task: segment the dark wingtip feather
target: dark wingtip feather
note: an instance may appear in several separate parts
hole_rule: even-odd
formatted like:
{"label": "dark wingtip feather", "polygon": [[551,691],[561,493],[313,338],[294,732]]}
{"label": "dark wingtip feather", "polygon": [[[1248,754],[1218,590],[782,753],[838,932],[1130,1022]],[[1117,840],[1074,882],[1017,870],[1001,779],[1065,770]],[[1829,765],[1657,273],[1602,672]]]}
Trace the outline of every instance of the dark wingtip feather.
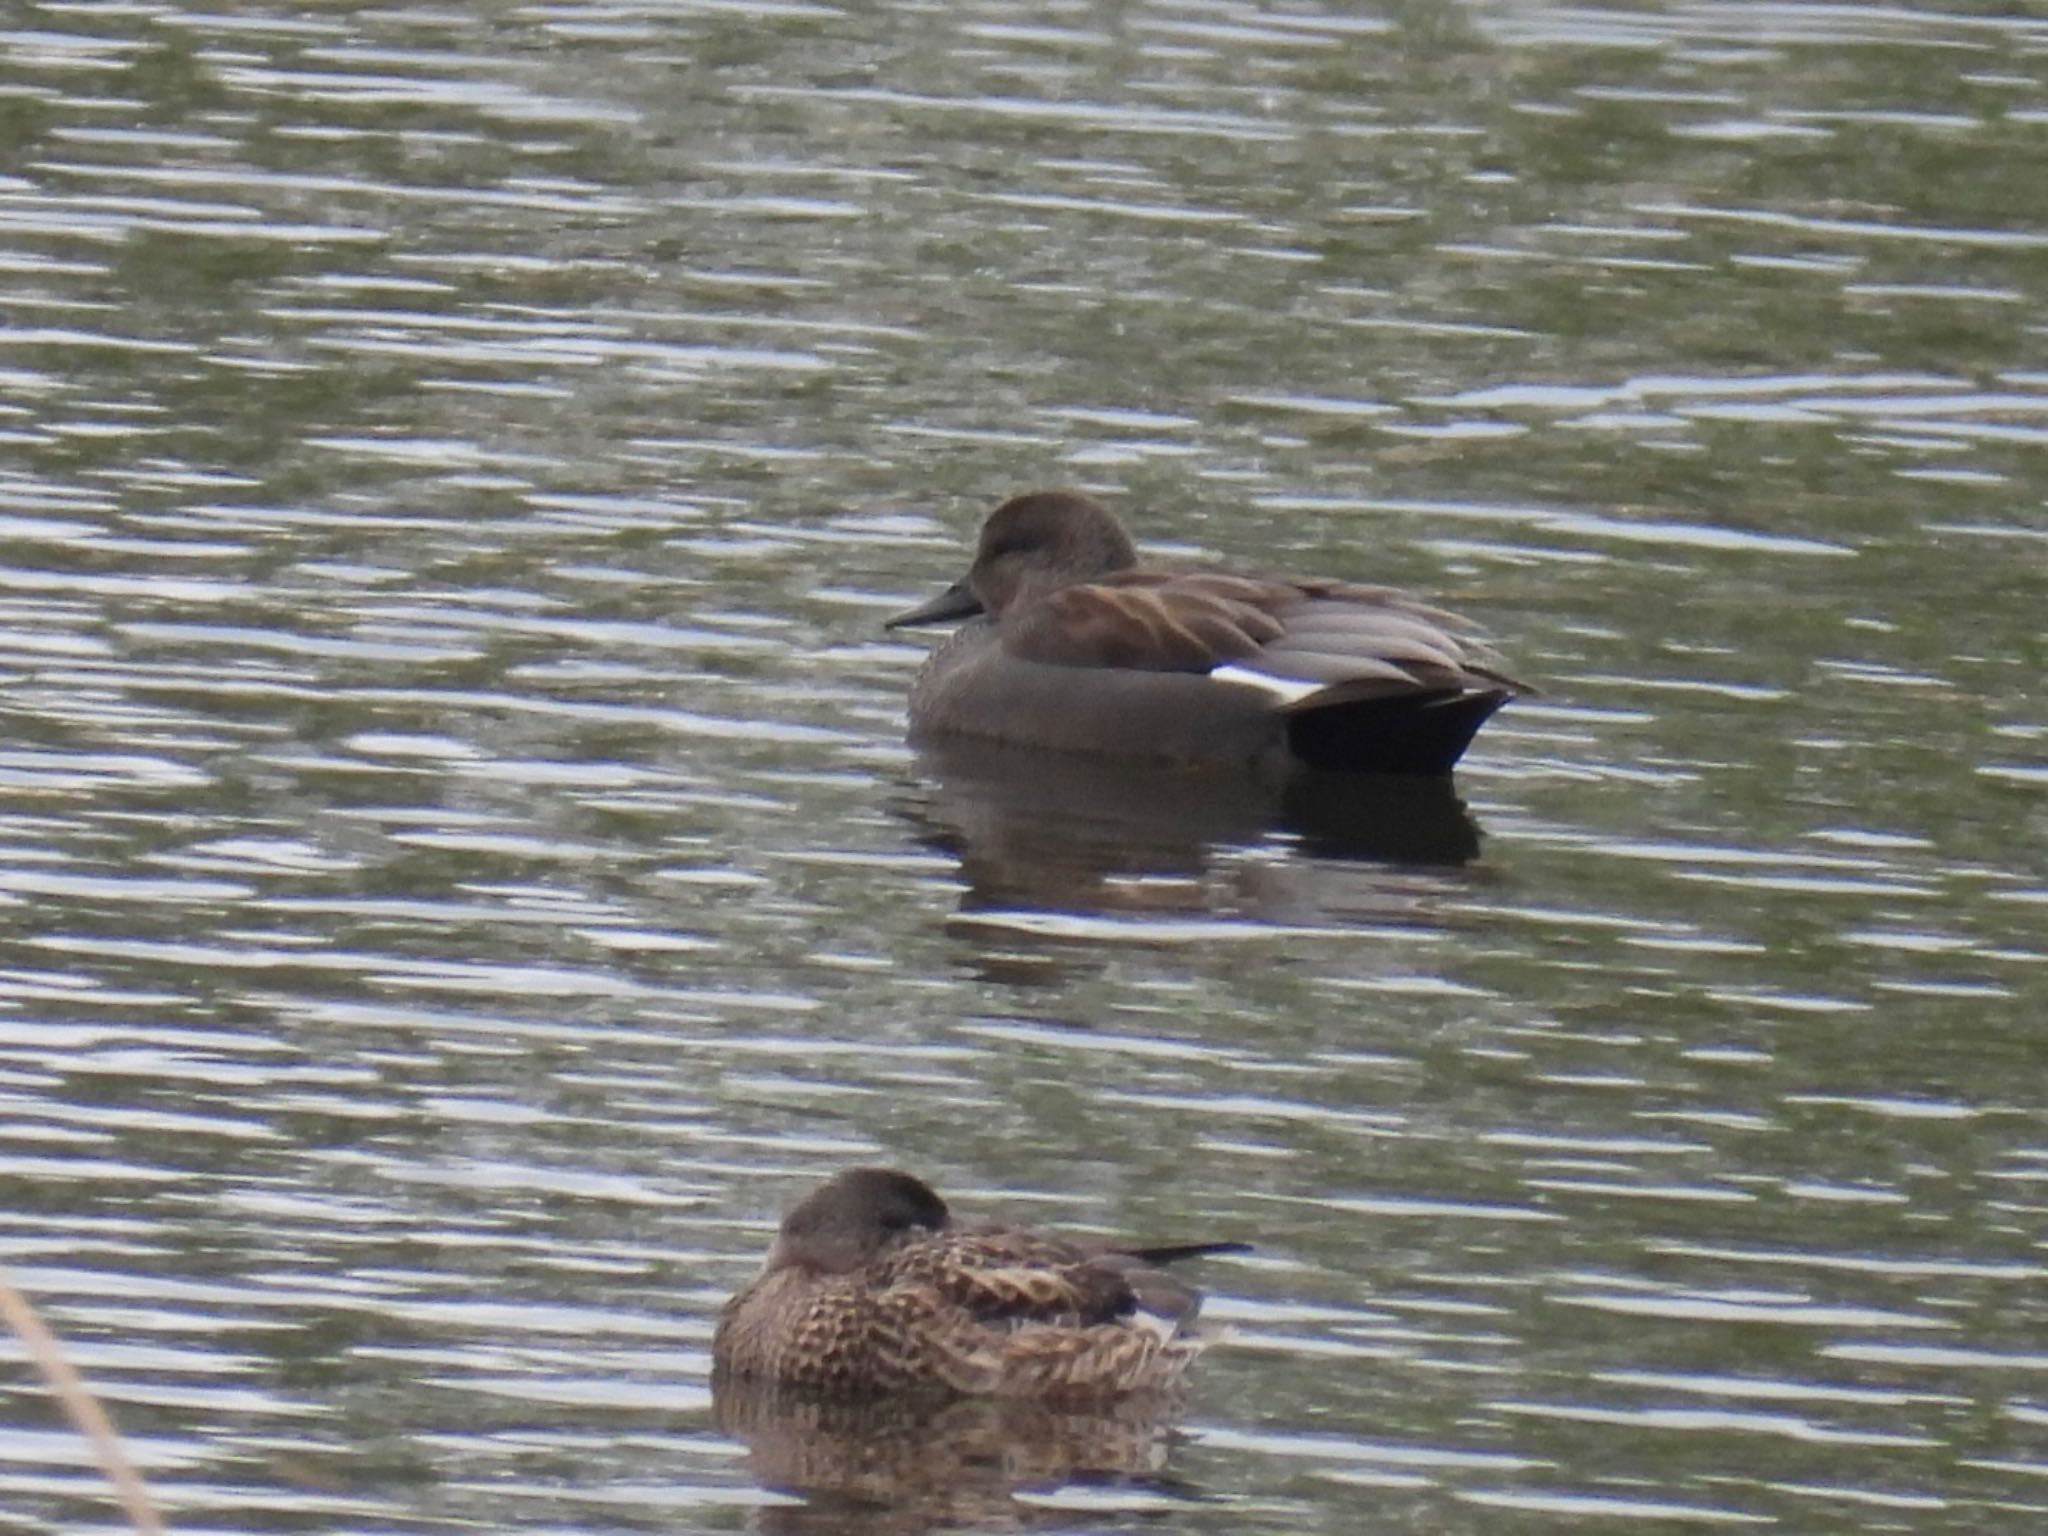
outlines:
{"label": "dark wingtip feather", "polygon": [[1184,1244],[1128,1248],[1120,1251],[1148,1263],[1163,1264],[1185,1259],[1211,1255],[1249,1253],[1255,1251],[1252,1244],[1239,1241],[1216,1241]]}

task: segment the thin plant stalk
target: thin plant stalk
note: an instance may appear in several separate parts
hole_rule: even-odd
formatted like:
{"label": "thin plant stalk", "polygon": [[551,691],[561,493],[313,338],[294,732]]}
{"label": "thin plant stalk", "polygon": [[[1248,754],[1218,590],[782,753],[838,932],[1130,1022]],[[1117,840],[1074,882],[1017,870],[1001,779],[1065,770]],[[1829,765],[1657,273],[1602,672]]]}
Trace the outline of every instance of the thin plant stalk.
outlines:
{"label": "thin plant stalk", "polygon": [[142,1479],[129,1458],[104,1407],[84,1383],[58,1341],[28,1301],[4,1276],[0,1276],[0,1318],[20,1339],[73,1426],[90,1443],[99,1466],[115,1492],[133,1530],[143,1536],[164,1536],[164,1527]]}

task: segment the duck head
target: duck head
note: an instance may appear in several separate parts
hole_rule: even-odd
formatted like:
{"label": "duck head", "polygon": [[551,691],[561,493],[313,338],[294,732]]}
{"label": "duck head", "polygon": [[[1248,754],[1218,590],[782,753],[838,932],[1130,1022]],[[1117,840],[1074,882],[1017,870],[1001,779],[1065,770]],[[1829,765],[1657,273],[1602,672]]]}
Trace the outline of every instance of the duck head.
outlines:
{"label": "duck head", "polygon": [[889,1169],[865,1167],[840,1171],[787,1212],[763,1268],[766,1273],[793,1266],[824,1274],[842,1274],[858,1270],[903,1236],[944,1231],[951,1221],[945,1202],[922,1181],[909,1174]]}

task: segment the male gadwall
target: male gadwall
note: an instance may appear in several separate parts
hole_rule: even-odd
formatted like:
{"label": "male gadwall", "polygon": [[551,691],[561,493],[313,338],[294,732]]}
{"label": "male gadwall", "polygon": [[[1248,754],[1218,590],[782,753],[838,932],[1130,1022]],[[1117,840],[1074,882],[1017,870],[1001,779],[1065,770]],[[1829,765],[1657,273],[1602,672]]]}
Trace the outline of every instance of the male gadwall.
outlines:
{"label": "male gadwall", "polygon": [[944,1200],[906,1172],[856,1167],[835,1175],[787,1212],[761,1270],[723,1308],[712,1345],[715,1370],[723,1377],[765,1381],[830,1396],[847,1397],[920,1389],[1080,1402],[1172,1387],[1211,1339],[1196,1323],[1201,1296],[1153,1265],[1200,1254],[1244,1250],[1241,1243],[1210,1243],[1141,1248],[1065,1239],[1024,1228],[954,1224]]}
{"label": "male gadwall", "polygon": [[889,628],[970,620],[929,655],[910,694],[909,715],[915,735],[963,735],[1017,744],[1187,764],[1229,764],[1267,770],[1295,765],[1351,772],[1447,775],[1486,718],[1525,687],[1497,669],[1497,659],[1468,622],[1395,589],[1324,579],[1288,579],[1214,571],[1142,568],[1126,530],[1104,505],[1081,492],[1054,490],[1020,494],[989,514],[968,576],[939,596],[886,622]]}

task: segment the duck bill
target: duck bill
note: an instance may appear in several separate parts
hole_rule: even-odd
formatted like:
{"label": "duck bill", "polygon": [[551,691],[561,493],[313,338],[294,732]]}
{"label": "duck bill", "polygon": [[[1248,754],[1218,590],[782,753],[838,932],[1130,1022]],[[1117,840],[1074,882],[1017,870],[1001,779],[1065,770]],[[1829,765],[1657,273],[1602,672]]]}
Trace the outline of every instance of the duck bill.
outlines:
{"label": "duck bill", "polygon": [[977,616],[986,610],[965,582],[961,580],[926,602],[886,620],[883,626],[888,629],[949,623]]}

